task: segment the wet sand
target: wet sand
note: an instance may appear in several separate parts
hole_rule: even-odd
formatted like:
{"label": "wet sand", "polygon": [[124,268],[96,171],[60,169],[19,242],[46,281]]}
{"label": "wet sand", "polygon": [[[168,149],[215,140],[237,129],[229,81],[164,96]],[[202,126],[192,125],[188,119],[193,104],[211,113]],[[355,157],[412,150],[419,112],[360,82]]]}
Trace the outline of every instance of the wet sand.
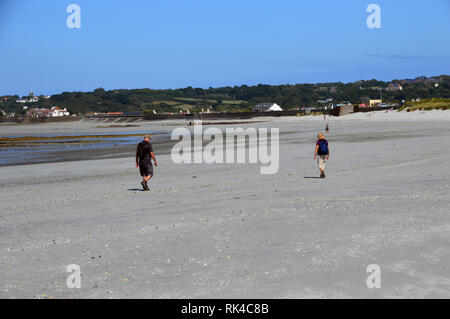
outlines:
{"label": "wet sand", "polygon": [[[413,298],[450,297],[450,222],[449,213],[450,147],[449,110],[438,113],[408,115],[356,114],[331,120],[329,139],[331,155],[325,180],[319,179],[316,164],[312,157],[316,133],[324,128],[323,118],[315,117],[270,119],[270,122],[238,125],[242,127],[278,127],[280,131],[280,169],[276,175],[259,175],[260,164],[173,164],[169,154],[154,146],[160,166],[156,167],[150,193],[141,191],[138,173],[134,166],[134,152],[114,158],[0,167],[0,297],[5,298],[291,298]],[[91,128],[99,123],[63,123],[55,125],[14,127],[7,131],[9,135],[62,131],[78,132],[101,131],[105,133],[124,129]],[[66,285],[68,264],[80,264],[82,275],[81,289],[69,289]],[[366,285],[368,264],[378,264],[381,268],[381,289],[369,289]],[[168,133],[181,122],[138,123],[143,129]],[[5,130],[0,126],[0,135],[5,137]]]}
{"label": "wet sand", "polygon": [[85,120],[71,123],[47,123],[43,124],[7,126],[0,125],[0,166],[23,165],[41,163],[59,162],[94,159],[126,157],[135,152],[136,144],[141,141],[145,133],[150,133],[152,137],[152,143],[157,144],[160,151],[164,153],[168,152],[173,144],[165,130],[158,132],[152,131],[152,127],[147,125],[119,126],[112,125],[98,126],[98,122]]}

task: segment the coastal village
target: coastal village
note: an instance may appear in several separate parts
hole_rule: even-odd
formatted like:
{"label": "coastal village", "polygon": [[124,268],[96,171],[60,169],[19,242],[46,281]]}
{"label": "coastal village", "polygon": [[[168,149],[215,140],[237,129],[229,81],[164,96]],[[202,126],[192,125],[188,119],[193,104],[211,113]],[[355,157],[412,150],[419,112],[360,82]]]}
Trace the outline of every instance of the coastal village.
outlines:
{"label": "coastal village", "polygon": [[[61,108],[57,106],[45,107],[32,107],[27,105],[23,105],[21,109],[25,111],[24,117],[28,118],[63,117],[71,115],[67,108]],[[16,99],[16,103],[25,104],[33,104],[39,102],[40,98],[37,96],[35,96],[33,92],[30,92],[28,96],[22,98]],[[0,110],[1,115],[6,118],[13,118],[17,116],[15,112],[8,113],[1,109]],[[1,100],[4,104],[10,98],[5,97]],[[52,97],[49,96],[44,96],[41,98],[48,100]]]}
{"label": "coastal village", "polygon": [[[364,85],[364,81],[353,82],[360,92],[369,92],[361,95],[358,103],[339,100],[335,95],[341,91],[337,86],[321,84],[319,83],[314,85],[313,93],[323,97],[318,99],[311,105],[304,105],[293,107],[287,107],[273,101],[257,101],[244,112],[275,112],[298,111],[307,114],[318,111],[344,109],[348,109],[351,113],[355,108],[361,110],[371,108],[398,108],[406,102],[421,102],[420,96],[409,100],[387,101],[382,94],[403,92],[405,85],[423,84],[429,87],[438,88],[443,82],[443,77],[429,77],[421,76],[413,79],[394,80],[385,84],[385,86],[371,86]],[[228,113],[243,112],[243,110],[237,111],[232,108],[218,111],[213,105],[203,104],[197,104],[196,110],[190,109],[194,106],[192,102],[181,105],[178,111],[159,109],[147,109],[143,111],[128,111],[124,110],[108,111],[91,111],[82,113],[71,110],[70,105],[61,106],[55,105],[58,101],[49,95],[36,95],[32,91],[26,96],[6,96],[0,97],[0,118],[14,120],[19,118],[28,119],[62,118],[70,116],[105,117],[116,117],[120,116],[131,117],[137,117],[145,115],[149,117],[156,114],[164,114],[168,116],[183,115],[189,116],[195,113],[201,114],[218,113]],[[16,108],[8,111],[7,105],[15,101]],[[379,92],[379,98],[374,98],[374,93]],[[196,99],[186,98],[188,102]],[[206,102],[211,100],[203,100]]]}

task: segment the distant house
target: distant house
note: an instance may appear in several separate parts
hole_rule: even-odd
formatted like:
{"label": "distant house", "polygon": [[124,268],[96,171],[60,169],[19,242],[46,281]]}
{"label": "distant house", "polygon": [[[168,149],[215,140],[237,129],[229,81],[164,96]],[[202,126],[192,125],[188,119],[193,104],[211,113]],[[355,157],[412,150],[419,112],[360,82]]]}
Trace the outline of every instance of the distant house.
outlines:
{"label": "distant house", "polygon": [[37,118],[40,117],[49,117],[50,115],[50,110],[45,108],[33,108],[26,112],[26,116],[29,117]]}
{"label": "distant house", "polygon": [[370,107],[378,105],[382,103],[382,100],[380,99],[370,99],[369,101],[369,105],[372,106]]}
{"label": "distant house", "polygon": [[326,98],[328,99],[321,100],[317,100],[317,103],[321,103],[323,104],[328,103],[333,101],[333,99],[331,98]]}
{"label": "distant house", "polygon": [[16,99],[16,102],[19,103],[32,103],[40,101],[38,100],[40,99],[36,96],[31,96],[31,97],[19,99]]}
{"label": "distant house", "polygon": [[272,111],[282,111],[282,109],[278,104],[274,103],[260,103],[262,104],[257,104],[253,109],[253,111],[261,111],[265,112]]}
{"label": "distant house", "polygon": [[390,83],[386,89],[386,90],[391,92],[398,91],[402,91],[403,88],[402,87],[399,83]]}
{"label": "distant house", "polygon": [[66,108],[62,109],[56,106],[55,106],[50,109],[44,108],[32,108],[27,111],[26,114],[27,117],[39,118],[40,117],[57,117],[68,116],[71,114],[67,110]]}
{"label": "distant house", "polygon": [[53,117],[69,116],[70,114],[70,113],[66,108],[62,109],[56,106],[55,106],[51,108],[49,112],[50,116]]}

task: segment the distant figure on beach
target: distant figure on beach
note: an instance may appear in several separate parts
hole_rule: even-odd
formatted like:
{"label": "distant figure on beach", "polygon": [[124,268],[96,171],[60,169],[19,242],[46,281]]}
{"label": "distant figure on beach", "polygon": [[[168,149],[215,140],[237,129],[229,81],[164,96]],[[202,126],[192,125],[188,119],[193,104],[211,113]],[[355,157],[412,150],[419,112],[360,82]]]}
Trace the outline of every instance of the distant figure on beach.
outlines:
{"label": "distant figure on beach", "polygon": [[152,158],[156,167],[158,163],[156,159],[150,142],[151,138],[148,134],[144,136],[144,140],[138,144],[136,154],[136,168],[139,167],[140,173],[143,179],[141,183],[145,191],[149,191],[148,182],[152,177],[154,173],[153,171]]}
{"label": "distant figure on beach", "polygon": [[328,134],[329,130],[329,115],[324,114],[324,118],[326,126],[325,124],[325,130]]}
{"label": "distant figure on beach", "polygon": [[314,159],[318,158],[317,159],[318,166],[320,170],[320,176],[321,178],[325,178],[325,170],[326,162],[329,158],[329,153],[328,142],[325,138],[323,134],[324,133],[318,133],[318,139],[316,143],[316,146],[314,154]]}

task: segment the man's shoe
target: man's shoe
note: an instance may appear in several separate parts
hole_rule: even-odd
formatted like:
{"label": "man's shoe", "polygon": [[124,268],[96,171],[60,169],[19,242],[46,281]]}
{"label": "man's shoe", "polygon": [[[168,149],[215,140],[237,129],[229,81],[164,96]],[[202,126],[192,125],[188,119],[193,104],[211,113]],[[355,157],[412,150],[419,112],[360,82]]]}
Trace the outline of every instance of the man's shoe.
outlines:
{"label": "man's shoe", "polygon": [[141,184],[143,188],[145,191],[149,190],[148,185],[146,181],[142,181]]}

